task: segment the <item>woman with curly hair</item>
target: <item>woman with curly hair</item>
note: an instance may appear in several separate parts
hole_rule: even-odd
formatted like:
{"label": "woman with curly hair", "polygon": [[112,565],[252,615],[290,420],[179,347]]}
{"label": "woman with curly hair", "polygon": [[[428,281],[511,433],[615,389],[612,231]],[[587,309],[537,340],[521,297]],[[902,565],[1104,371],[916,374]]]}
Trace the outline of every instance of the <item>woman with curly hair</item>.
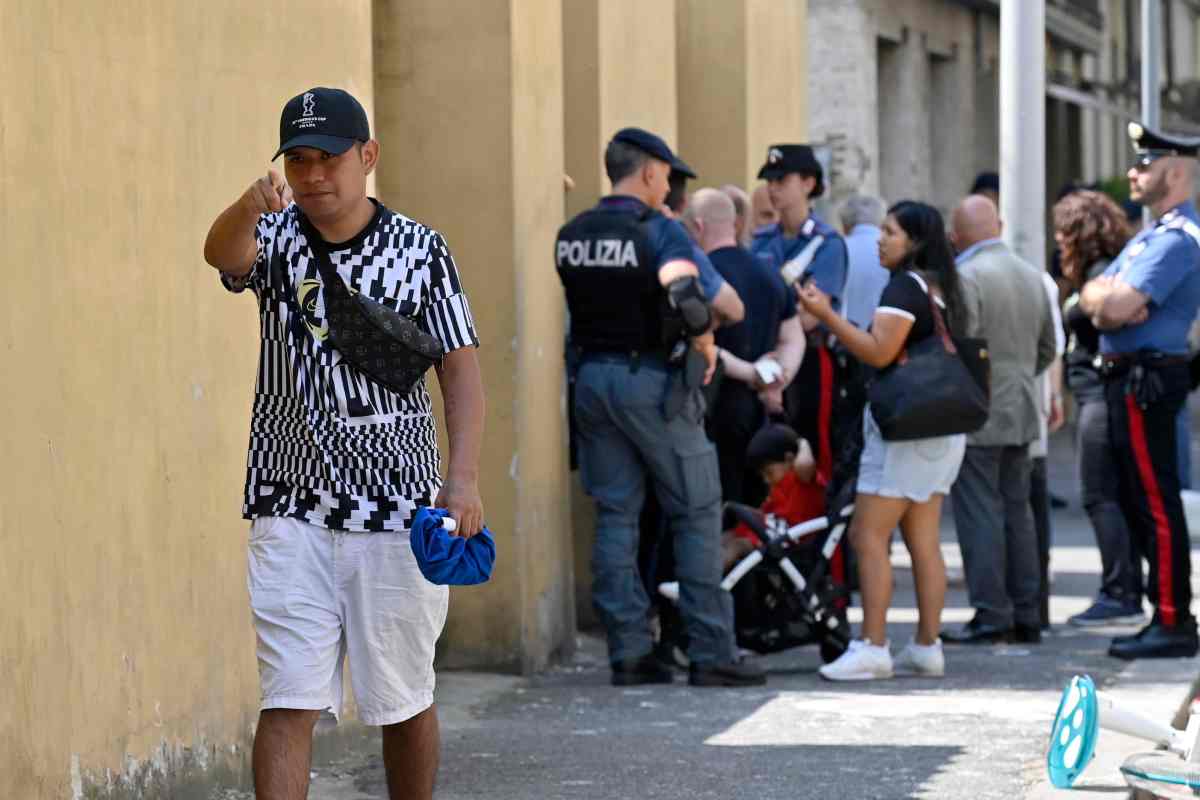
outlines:
{"label": "woman with curly hair", "polygon": [[1088,609],[1068,619],[1071,625],[1089,626],[1143,622],[1141,560],[1134,552],[1132,537],[1118,502],[1118,466],[1109,444],[1107,411],[1102,379],[1094,362],[1099,346],[1099,333],[1088,316],[1078,305],[1080,287],[1090,279],[1102,274],[1133,234],[1123,210],[1104,193],[1085,190],[1066,195],[1053,207],[1054,236],[1060,249],[1063,273],[1072,290],[1064,305],[1064,320],[1069,336],[1065,358],[1067,383],[1078,405],[1078,455],[1084,505],[1094,529],[1102,561],[1102,579],[1098,597]]}

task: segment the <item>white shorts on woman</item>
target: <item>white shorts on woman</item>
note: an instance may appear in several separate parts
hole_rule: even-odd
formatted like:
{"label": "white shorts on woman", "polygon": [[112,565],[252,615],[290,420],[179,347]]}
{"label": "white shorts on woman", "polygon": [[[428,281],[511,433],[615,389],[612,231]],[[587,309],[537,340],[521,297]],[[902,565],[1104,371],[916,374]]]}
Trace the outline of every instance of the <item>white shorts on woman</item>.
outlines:
{"label": "white shorts on woman", "polygon": [[903,498],[919,503],[927,502],[933,494],[947,494],[957,477],[965,452],[966,436],[962,434],[903,441],[885,441],[868,405],[864,413],[864,444],[861,456],[856,491],[860,493],[893,498]]}

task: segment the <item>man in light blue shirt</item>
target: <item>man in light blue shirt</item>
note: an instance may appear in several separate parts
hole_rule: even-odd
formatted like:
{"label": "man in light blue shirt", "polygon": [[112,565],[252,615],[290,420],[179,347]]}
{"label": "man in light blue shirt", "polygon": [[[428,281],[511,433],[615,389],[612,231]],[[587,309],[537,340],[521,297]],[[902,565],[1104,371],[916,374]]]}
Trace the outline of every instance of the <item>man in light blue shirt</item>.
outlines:
{"label": "man in light blue shirt", "polygon": [[890,272],[880,265],[879,254],[880,227],[886,214],[884,203],[874,196],[855,194],[848,197],[838,211],[848,251],[848,268],[844,292],[843,311],[845,318],[863,331],[869,327],[883,290],[890,278]]}

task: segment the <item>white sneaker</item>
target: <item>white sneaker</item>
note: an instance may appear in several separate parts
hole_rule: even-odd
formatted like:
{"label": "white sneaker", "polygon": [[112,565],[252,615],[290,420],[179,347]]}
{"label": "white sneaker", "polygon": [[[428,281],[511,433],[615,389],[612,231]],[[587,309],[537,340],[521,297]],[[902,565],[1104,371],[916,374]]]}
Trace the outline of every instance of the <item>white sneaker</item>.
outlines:
{"label": "white sneaker", "polygon": [[818,672],[822,678],[832,681],[863,681],[893,677],[893,664],[888,644],[874,645],[866,640],[853,640],[844,654],[836,660],[821,667]]}
{"label": "white sneaker", "polygon": [[920,645],[912,640],[900,651],[895,660],[895,670],[897,674],[914,675],[933,677],[944,677],[945,662],[941,638],[931,645]]}

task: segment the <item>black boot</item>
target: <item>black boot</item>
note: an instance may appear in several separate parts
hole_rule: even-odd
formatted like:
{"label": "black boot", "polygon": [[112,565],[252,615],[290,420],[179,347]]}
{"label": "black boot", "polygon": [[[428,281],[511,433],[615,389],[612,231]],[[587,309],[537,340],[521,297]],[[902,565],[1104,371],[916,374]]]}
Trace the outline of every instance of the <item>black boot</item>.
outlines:
{"label": "black boot", "polygon": [[731,687],[764,685],[766,681],[765,670],[757,662],[743,658],[724,662],[691,663],[689,670],[689,683],[693,686],[724,686]]}
{"label": "black boot", "polygon": [[671,670],[660,663],[652,652],[638,658],[627,659],[612,662],[612,686],[630,686],[646,684],[668,684],[672,682],[673,676]]}
{"label": "black boot", "polygon": [[1186,623],[1168,627],[1160,623],[1154,622],[1131,639],[1114,640],[1108,651],[1110,656],[1126,660],[1142,658],[1190,658],[1196,656],[1200,646],[1195,623]]}

